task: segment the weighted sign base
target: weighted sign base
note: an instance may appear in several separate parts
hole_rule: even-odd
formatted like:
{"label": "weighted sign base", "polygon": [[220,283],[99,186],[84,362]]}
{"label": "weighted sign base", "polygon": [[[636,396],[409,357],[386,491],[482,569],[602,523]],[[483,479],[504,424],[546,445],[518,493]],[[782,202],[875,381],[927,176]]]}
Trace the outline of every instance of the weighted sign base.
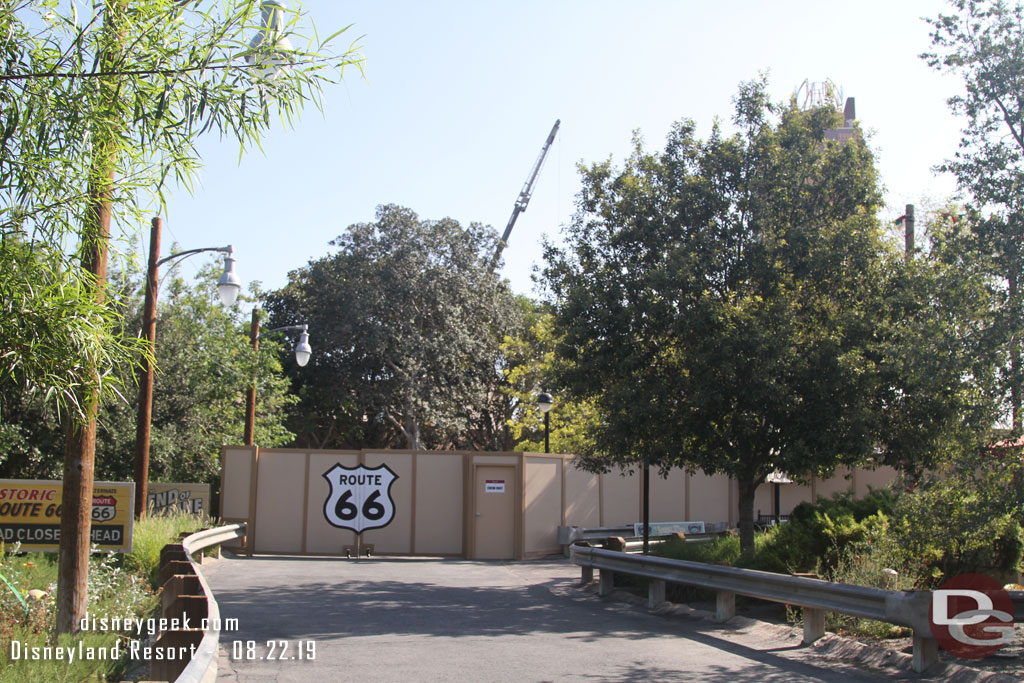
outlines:
{"label": "weighted sign base", "polygon": [[356,544],[343,545],[343,551],[348,559],[364,557],[369,557],[374,554],[374,544],[365,544],[362,542],[361,535],[356,535]]}

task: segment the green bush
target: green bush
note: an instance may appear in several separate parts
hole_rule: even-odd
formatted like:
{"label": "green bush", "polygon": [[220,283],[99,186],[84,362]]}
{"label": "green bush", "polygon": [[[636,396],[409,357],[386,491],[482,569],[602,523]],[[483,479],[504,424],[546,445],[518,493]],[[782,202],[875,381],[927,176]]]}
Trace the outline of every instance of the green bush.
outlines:
{"label": "green bush", "polygon": [[[870,530],[863,540],[850,543],[838,555],[836,567],[821,576],[827,580],[847,584],[891,590],[912,590],[917,579],[906,571],[904,552],[889,532],[887,527],[883,525]],[[848,633],[879,639],[902,637],[910,634],[911,630],[888,623],[826,611],[826,625],[829,630],[840,633]]]}
{"label": "green bush", "polygon": [[[27,648],[42,648],[52,645],[51,638],[55,626],[57,567],[55,554],[34,553],[22,555],[0,554],[0,572],[25,596],[33,589],[45,591],[45,595],[37,599],[27,598],[28,613],[8,589],[0,595],[0,641],[5,645],[0,651],[0,682],[32,683],[103,681],[113,675],[117,681],[128,663],[125,648],[121,648],[122,658],[76,659],[72,661],[31,659],[23,655],[16,658],[12,643],[17,643],[22,653]],[[90,616],[147,617],[157,607],[157,597],[145,579],[124,569],[121,556],[111,553],[94,553],[90,559],[87,609]],[[108,653],[124,634],[109,631],[97,632],[90,631],[74,635],[62,635],[57,642],[61,647],[75,647],[80,640],[84,649],[107,648]]]}
{"label": "green bush", "polygon": [[205,515],[184,512],[176,509],[160,514],[151,514],[136,522],[133,533],[132,553],[126,554],[124,560],[126,568],[148,578],[153,589],[158,587],[160,553],[165,544],[176,542],[181,533],[195,531],[209,525],[210,521]]}
{"label": "green bush", "polygon": [[739,566],[782,573],[828,572],[835,568],[844,549],[851,544],[863,540],[871,530],[884,525],[894,505],[894,496],[889,490],[875,490],[861,499],[853,499],[849,493],[842,493],[815,503],[802,503],[793,510],[789,521],[766,532],[760,544],[756,544],[753,555],[741,559]]}
{"label": "green bush", "polygon": [[822,499],[816,504],[804,503],[795,508],[788,522],[755,535],[755,545],[752,553],[741,554],[738,536],[731,534],[722,535],[711,541],[700,543],[672,541],[657,547],[657,554],[675,559],[721,564],[778,573],[828,572],[835,568],[844,549],[852,543],[861,541],[876,528],[885,528],[888,513],[893,509],[894,497],[888,490],[878,490],[861,499],[855,500],[847,494],[840,494],[828,499]]}
{"label": "green bush", "polygon": [[[120,660],[107,658],[67,661],[49,660],[13,659],[9,645],[16,641],[22,648],[52,645],[50,641],[55,625],[56,607],[57,557],[55,553],[17,554],[17,548],[7,547],[5,552],[0,551],[0,572],[15,589],[11,590],[4,582],[0,582],[0,653],[0,683],[66,682],[121,680],[128,662],[124,656]],[[135,524],[133,535],[133,553],[123,555],[107,552],[94,552],[90,559],[88,590],[88,614],[93,617],[132,617],[145,618],[152,615],[158,604],[156,587],[160,550],[168,543],[175,542],[181,532],[196,530],[209,522],[205,517],[181,513],[150,516]],[[60,636],[59,645],[75,647],[80,640],[85,648],[110,648],[120,639],[122,656],[126,652],[124,642],[128,634],[106,631]],[[46,591],[38,600],[26,597],[31,589]],[[16,595],[15,591],[25,600],[28,611]]]}
{"label": "green bush", "polygon": [[1004,583],[1015,581],[1024,551],[1024,532],[1022,528],[1022,510],[1024,506],[1023,467],[1019,459],[980,458],[965,459],[949,470],[928,478],[899,496],[889,531],[903,550],[906,565],[918,578],[919,587],[932,587],[948,577],[964,573],[986,574]]}

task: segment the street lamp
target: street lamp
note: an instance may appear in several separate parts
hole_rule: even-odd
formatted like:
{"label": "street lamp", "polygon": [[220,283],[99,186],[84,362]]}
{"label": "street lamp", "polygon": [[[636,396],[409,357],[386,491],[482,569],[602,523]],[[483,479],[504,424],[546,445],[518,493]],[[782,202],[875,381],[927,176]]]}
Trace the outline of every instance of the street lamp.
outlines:
{"label": "street lamp", "polygon": [[[250,337],[254,352],[258,352],[258,342],[261,337],[272,333],[300,331],[299,339],[294,349],[296,363],[301,367],[306,366],[312,354],[312,350],[309,342],[308,325],[296,325],[273,328],[260,334],[258,309],[253,308],[250,330]],[[247,395],[244,437],[245,445],[254,445],[255,412],[256,396],[256,384],[254,376]]]}
{"label": "street lamp", "polygon": [[538,408],[544,415],[545,439],[545,453],[549,453],[549,429],[550,411],[553,405],[553,399],[550,393],[544,391],[538,396],[537,403]]}
{"label": "street lamp", "polygon": [[[172,254],[159,260],[162,219],[156,216],[152,221],[149,258],[147,272],[142,328],[143,337],[147,340],[151,357],[155,360],[156,304],[158,289],[158,266],[175,259],[182,258],[200,253],[213,251],[225,254],[224,270],[218,281],[218,294],[223,305],[228,308],[235,302],[241,287],[240,279],[234,271],[233,246],[194,249]],[[149,358],[145,358],[143,371],[140,381],[137,415],[137,433],[135,446],[134,477],[136,484],[135,515],[140,518],[144,516],[147,505],[148,474],[153,390],[155,368]]]}
{"label": "street lamp", "polygon": [[258,67],[262,80],[271,82],[287,71],[291,64],[288,54],[295,49],[285,33],[284,13],[287,11],[285,3],[280,0],[262,0],[261,5],[261,28],[249,42],[249,50],[245,58],[249,65]]}

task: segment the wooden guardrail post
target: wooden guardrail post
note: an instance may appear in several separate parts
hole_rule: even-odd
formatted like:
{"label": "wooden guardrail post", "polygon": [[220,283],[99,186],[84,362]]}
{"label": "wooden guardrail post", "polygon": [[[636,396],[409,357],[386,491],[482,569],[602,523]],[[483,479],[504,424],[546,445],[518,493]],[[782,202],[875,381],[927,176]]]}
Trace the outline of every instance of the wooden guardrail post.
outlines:
{"label": "wooden guardrail post", "polygon": [[612,593],[614,586],[614,571],[603,569],[599,569],[599,596],[604,597]]}
{"label": "wooden guardrail post", "polygon": [[167,658],[152,660],[150,664],[150,678],[155,681],[176,681],[181,675],[190,662],[204,635],[204,631],[200,629],[166,631],[161,633],[156,640],[154,648],[164,652]]}
{"label": "wooden guardrail post", "polygon": [[666,583],[664,580],[652,579],[648,581],[648,609],[654,609],[666,601]]}
{"label": "wooden guardrail post", "polygon": [[938,661],[938,644],[935,639],[929,636],[923,636],[915,629],[913,638],[912,661],[912,667],[915,672],[922,673]]}
{"label": "wooden guardrail post", "polygon": [[178,574],[170,577],[163,585],[161,593],[161,614],[166,617],[171,612],[174,602],[181,596],[193,596],[202,594],[202,589],[198,577],[194,575],[188,575]]}
{"label": "wooden guardrail post", "polygon": [[736,595],[733,591],[720,590],[716,592],[716,622],[723,623],[734,617],[736,613],[735,600]]}
{"label": "wooden guardrail post", "polygon": [[159,581],[162,587],[173,575],[194,575],[195,573],[192,564],[186,560],[173,560],[162,565],[160,571]]}
{"label": "wooden guardrail post", "polygon": [[814,643],[825,635],[825,610],[813,608],[803,607],[803,643],[805,645]]}

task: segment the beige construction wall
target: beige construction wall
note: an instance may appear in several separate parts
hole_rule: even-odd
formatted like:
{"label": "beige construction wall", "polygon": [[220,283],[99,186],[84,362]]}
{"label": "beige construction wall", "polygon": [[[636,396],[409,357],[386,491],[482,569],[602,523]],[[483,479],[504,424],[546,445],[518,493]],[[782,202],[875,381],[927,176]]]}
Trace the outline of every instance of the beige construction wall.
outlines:
{"label": "beige construction wall", "polygon": [[560,547],[557,541],[557,527],[564,524],[564,459],[529,455],[524,457],[525,464],[524,507],[524,522],[523,557],[543,556],[560,552]]}
{"label": "beige construction wall", "polygon": [[586,472],[575,467],[569,461],[565,469],[565,525],[587,528],[601,526],[601,485],[602,477],[597,474]]}
{"label": "beige construction wall", "polygon": [[304,507],[306,512],[304,553],[324,555],[343,555],[345,545],[355,545],[355,535],[352,531],[334,527],[327,522],[324,516],[324,505],[330,492],[330,487],[323,475],[337,463],[349,468],[359,466],[361,454],[357,451],[313,451],[302,454],[309,462],[306,478],[308,486]]}
{"label": "beige construction wall", "polygon": [[460,454],[438,454],[427,456],[419,454],[415,457],[418,465],[414,508],[415,530],[412,554],[439,555],[459,555],[463,554],[464,474],[464,456]]}
{"label": "beige construction wall", "polygon": [[[510,557],[529,558],[560,552],[556,534],[559,526],[599,527],[632,524],[642,519],[642,473],[616,470],[600,475],[578,470],[568,455],[525,453],[468,453],[425,451],[315,451],[231,446],[222,451],[221,517],[227,522],[246,521],[250,526],[244,548],[255,553],[342,555],[358,541],[353,531],[334,527],[326,521],[323,508],[331,490],[324,474],[337,463],[345,467],[386,465],[398,475],[391,488],[396,513],[388,527],[364,531],[360,543],[373,545],[376,554],[474,557],[479,522],[476,513],[475,468],[498,467],[507,469],[514,522],[508,526]],[[672,470],[666,479],[651,471],[651,521],[700,521],[736,525],[738,492],[735,482],[723,476]],[[846,490],[860,496],[891,481],[896,474],[890,467],[873,470],[841,470],[826,480],[814,478],[806,485],[788,484],[780,485],[780,512],[787,515],[797,504]],[[756,493],[755,513],[774,513],[773,485],[763,484]]]}

